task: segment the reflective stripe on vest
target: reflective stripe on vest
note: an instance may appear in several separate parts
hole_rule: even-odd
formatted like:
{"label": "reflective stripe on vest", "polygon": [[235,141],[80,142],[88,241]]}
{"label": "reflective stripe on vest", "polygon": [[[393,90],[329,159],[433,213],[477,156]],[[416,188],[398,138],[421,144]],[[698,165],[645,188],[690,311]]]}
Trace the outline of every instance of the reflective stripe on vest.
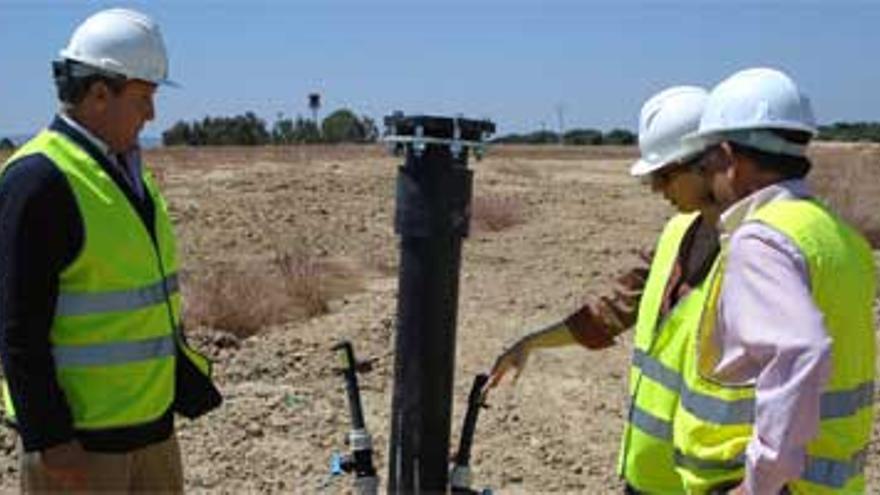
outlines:
{"label": "reflective stripe on vest", "polygon": [[678,392],[683,388],[683,381],[680,373],[674,370],[669,368],[640,349],[634,349],[633,365],[640,369],[642,373],[671,390]]}
{"label": "reflective stripe on vest", "polygon": [[867,458],[867,450],[862,450],[855,455],[849,462],[811,456],[808,456],[805,469],[801,479],[814,483],[829,486],[836,488],[842,488],[853,478],[859,475],[863,472]]}
{"label": "reflective stripe on vest", "polygon": [[[849,462],[811,456],[807,456],[804,470],[800,478],[803,480],[837,489],[842,488],[854,477],[860,474],[864,469],[867,458],[867,450],[861,450]],[[686,455],[676,449],[675,454],[676,464],[682,467],[698,470],[730,470],[743,469],[745,462],[745,455],[741,454],[732,460],[720,460],[702,459]]]}
{"label": "reflective stripe on vest", "polygon": [[[753,398],[729,401],[698,393],[686,388],[682,393],[682,405],[695,416],[706,421],[722,425],[752,424],[755,419],[755,402]],[[868,381],[851,390],[841,390],[824,392],[821,397],[820,408],[820,418],[826,420],[850,416],[863,408],[872,406],[873,400],[874,381]]]}
{"label": "reflective stripe on vest", "polygon": [[672,422],[658,418],[638,406],[633,405],[630,417],[630,421],[641,430],[659,439],[667,441],[672,441],[673,437]]}
{"label": "reflective stripe on vest", "polygon": [[[753,398],[727,401],[691,390],[685,385],[681,375],[640,350],[635,350],[633,364],[639,368],[646,376],[672,390],[680,391],[682,406],[699,419],[723,425],[750,424],[754,422],[755,402]],[[851,416],[863,408],[872,406],[874,394],[874,381],[868,381],[851,390],[828,391],[821,395],[820,415],[823,420]]]}
{"label": "reflective stripe on vest", "polygon": [[173,274],[152,285],[131,290],[90,293],[65,293],[59,294],[56,310],[56,316],[72,316],[108,312],[131,311],[150,306],[163,303],[168,295],[174,294],[179,291],[179,284],[177,274]]}
{"label": "reflective stripe on vest", "polygon": [[106,343],[89,345],[71,346],[53,346],[52,352],[57,367],[61,368],[118,365],[153,359],[173,356],[175,351],[175,336],[169,335],[139,341]]}

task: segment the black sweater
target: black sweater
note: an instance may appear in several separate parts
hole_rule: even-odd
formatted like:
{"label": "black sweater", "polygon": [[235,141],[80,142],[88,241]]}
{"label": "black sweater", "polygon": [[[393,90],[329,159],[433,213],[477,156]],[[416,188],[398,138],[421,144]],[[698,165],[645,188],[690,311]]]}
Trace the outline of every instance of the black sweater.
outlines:
{"label": "black sweater", "polygon": [[[68,405],[63,391],[58,384],[49,339],[58,293],[59,275],[77,256],[83,245],[84,230],[83,223],[73,192],[64,174],[45,155],[37,154],[24,157],[10,164],[0,180],[0,314],[0,357],[16,411],[16,427],[20,434],[26,451],[37,451],[74,439],[78,439],[86,450],[123,453],[168,438],[173,430],[173,414],[170,408],[156,421],[132,427],[95,431],[74,430]],[[121,173],[93,143],[57,116],[49,128],[69,137],[93,157],[112,178],[134,207],[155,242],[154,205],[147,193],[142,200],[134,193]]]}

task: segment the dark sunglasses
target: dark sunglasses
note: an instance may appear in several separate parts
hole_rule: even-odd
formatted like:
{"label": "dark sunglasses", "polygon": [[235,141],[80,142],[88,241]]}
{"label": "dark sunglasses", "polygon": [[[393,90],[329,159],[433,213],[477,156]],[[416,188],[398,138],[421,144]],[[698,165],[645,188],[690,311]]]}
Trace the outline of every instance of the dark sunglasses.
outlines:
{"label": "dark sunglasses", "polygon": [[705,153],[701,153],[684,161],[675,162],[674,164],[668,165],[650,174],[651,180],[656,180],[661,182],[665,182],[678,173],[689,169],[693,170],[699,168]]}

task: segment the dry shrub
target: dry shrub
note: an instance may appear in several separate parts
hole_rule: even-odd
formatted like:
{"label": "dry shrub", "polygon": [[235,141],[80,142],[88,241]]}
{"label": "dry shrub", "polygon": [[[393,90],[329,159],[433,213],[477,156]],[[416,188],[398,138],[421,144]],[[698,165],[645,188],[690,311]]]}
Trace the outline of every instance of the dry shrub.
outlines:
{"label": "dry shrub", "polygon": [[272,262],[281,276],[285,293],[289,296],[291,300],[296,302],[296,310],[302,317],[311,317],[326,313],[329,309],[329,298],[325,286],[325,277],[323,273],[324,267],[315,260],[308,257],[299,252],[277,251]]}
{"label": "dry shrub", "polygon": [[501,173],[512,176],[519,177],[526,179],[536,179],[540,177],[540,173],[537,168],[515,160],[511,160],[509,161],[505,161],[496,167],[496,170]]}
{"label": "dry shrub", "polygon": [[292,251],[276,251],[272,262],[282,279],[284,288],[292,303],[290,310],[294,318],[308,318],[327,313],[330,308],[329,303],[333,300],[361,289],[362,282],[360,277],[353,267],[340,261],[317,258],[300,249]]}
{"label": "dry shrub", "polygon": [[330,300],[359,289],[360,283],[358,277],[342,263],[318,260],[301,250],[276,252],[268,266],[253,263],[243,268],[219,267],[184,281],[186,301],[185,319],[188,326],[203,326],[233,334],[241,338],[249,337],[270,326],[308,318],[329,312]]}
{"label": "dry shrub", "polygon": [[245,269],[238,269],[230,267],[218,267],[183,281],[185,301],[184,321],[188,327],[207,327],[228,332],[242,338],[253,335],[265,327],[286,321],[287,299],[279,278]]}
{"label": "dry shrub", "polygon": [[471,207],[471,219],[475,231],[497,232],[524,222],[523,203],[521,199],[511,197],[489,196],[478,196],[473,199]]}
{"label": "dry shrub", "polygon": [[815,167],[809,176],[811,184],[818,195],[843,217],[859,229],[866,237],[875,249],[880,249],[880,146],[869,144],[821,144],[813,145],[810,156]]}
{"label": "dry shrub", "polygon": [[374,249],[369,251],[362,256],[362,264],[368,270],[374,272],[380,276],[391,276],[397,274],[399,266],[398,254],[397,250],[391,249]]}

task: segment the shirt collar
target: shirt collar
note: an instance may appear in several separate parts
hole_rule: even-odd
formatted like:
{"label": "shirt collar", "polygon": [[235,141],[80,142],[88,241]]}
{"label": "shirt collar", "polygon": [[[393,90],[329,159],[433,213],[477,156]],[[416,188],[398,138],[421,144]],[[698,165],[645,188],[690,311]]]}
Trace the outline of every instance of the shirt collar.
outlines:
{"label": "shirt collar", "polygon": [[99,138],[71,117],[60,111],[59,116],[64,122],[91,142],[100,152],[109,157],[111,156],[109,145]]}
{"label": "shirt collar", "polygon": [[786,180],[766,186],[739,200],[725,210],[721,215],[719,221],[719,228],[720,238],[723,243],[727,241],[732,233],[757,210],[768,203],[775,201],[810,197],[811,193],[808,184],[803,178]]}

